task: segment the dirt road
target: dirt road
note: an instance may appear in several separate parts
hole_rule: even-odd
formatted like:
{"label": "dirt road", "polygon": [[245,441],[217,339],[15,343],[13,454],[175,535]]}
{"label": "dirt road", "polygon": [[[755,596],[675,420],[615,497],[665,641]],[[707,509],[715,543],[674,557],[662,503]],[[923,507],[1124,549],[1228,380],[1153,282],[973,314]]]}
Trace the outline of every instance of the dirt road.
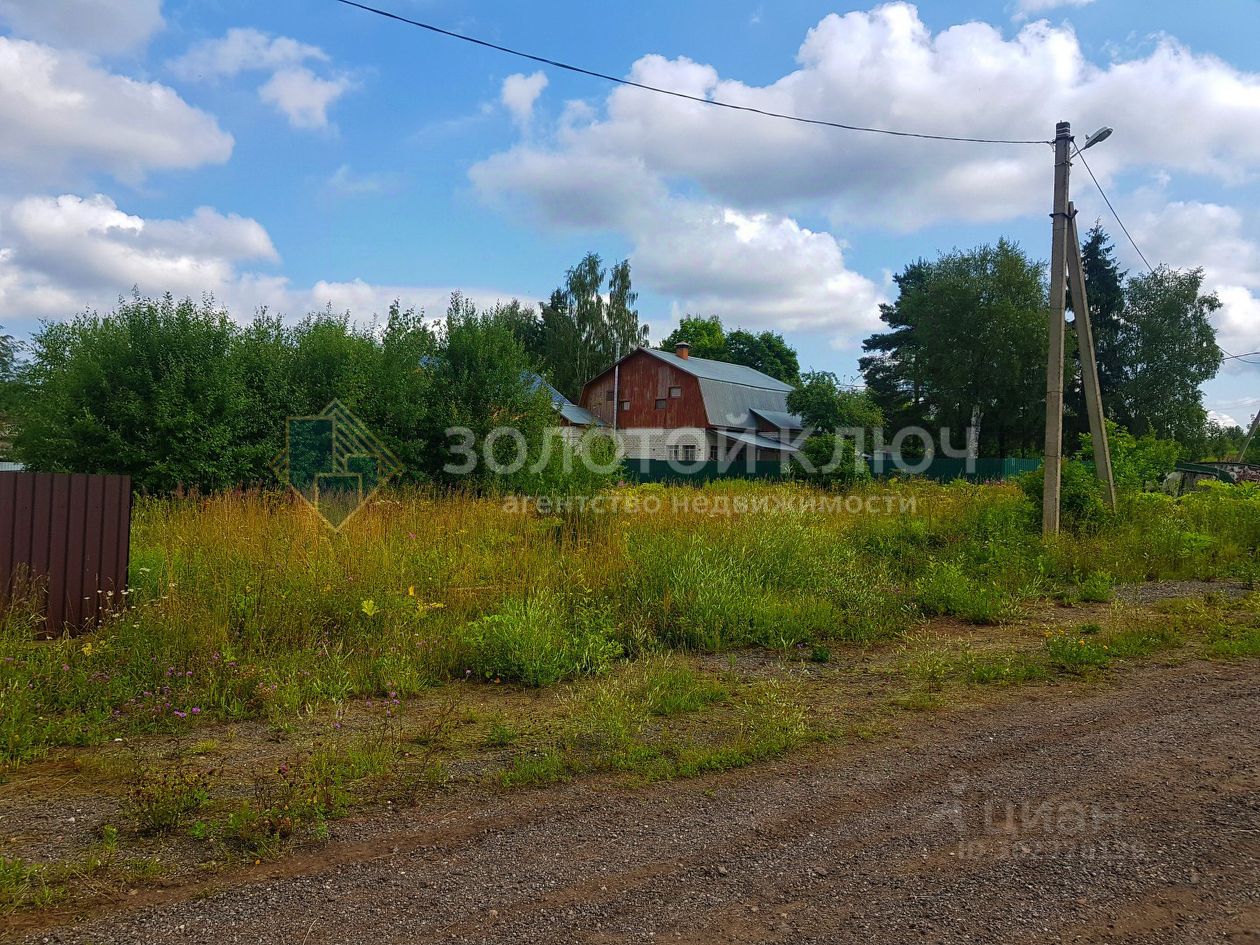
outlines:
{"label": "dirt road", "polygon": [[483,942],[544,943],[688,942],[1033,943],[1067,942],[1260,943],[1260,673],[1255,663],[1195,664],[1131,669],[1105,688],[1076,689],[1071,683],[1019,695],[1002,705],[923,718],[890,742],[836,746],[723,776],[632,790],[589,783],[408,811],[385,823],[341,825],[324,849],[257,870],[229,887],[139,895],[126,912],[32,935],[28,941],[90,943],[362,943]]}

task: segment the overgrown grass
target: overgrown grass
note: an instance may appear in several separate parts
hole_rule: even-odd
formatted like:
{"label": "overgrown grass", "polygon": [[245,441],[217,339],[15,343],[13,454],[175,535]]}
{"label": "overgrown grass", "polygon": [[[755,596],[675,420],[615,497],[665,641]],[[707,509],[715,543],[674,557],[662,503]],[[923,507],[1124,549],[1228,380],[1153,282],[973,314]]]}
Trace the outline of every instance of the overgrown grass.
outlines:
{"label": "overgrown grass", "polygon": [[[585,688],[571,696],[564,719],[554,737],[543,746],[523,752],[495,776],[502,787],[536,786],[563,780],[580,773],[618,772],[649,780],[685,777],[741,766],[781,754],[810,736],[804,708],[781,681],[771,680],[747,684],[725,681],[666,656],[648,659],[611,679]],[[722,709],[704,713],[702,728],[688,725],[688,715],[720,705]]]}
{"label": "overgrown grass", "polygon": [[[1104,600],[1112,583],[1155,578],[1255,577],[1260,539],[1260,491],[1208,488],[1180,499],[1150,494],[1127,496],[1119,512],[1085,531],[1042,541],[1033,505],[1015,487],[915,482],[865,485],[849,496],[820,493],[798,485],[742,482],[694,488],[626,487],[617,497],[657,500],[655,514],[646,502],[562,519],[515,511],[492,499],[414,491],[379,497],[336,534],[284,495],[248,494],[138,501],[133,529],[131,588],[123,612],[91,636],[35,641],[32,603],[18,597],[0,617],[0,765],[20,762],[53,746],[90,744],[132,732],[188,732],[202,720],[265,719],[282,726],[322,706],[354,699],[402,700],[455,679],[544,686],[606,672],[615,662],[669,649],[719,651],[753,644],[831,657],[837,648],[897,639],[926,615],[945,614],[977,624],[1014,619],[1031,599],[1056,592]],[[1019,668],[977,665],[976,676],[1018,676]],[[1061,643],[1064,664],[1094,658]]]}

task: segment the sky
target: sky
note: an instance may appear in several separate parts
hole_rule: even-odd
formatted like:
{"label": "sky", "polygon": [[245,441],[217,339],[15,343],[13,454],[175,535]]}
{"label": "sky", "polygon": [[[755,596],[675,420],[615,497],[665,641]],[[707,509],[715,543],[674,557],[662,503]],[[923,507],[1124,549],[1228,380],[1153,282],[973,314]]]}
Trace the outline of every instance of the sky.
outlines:
{"label": "sky", "polygon": [[[89,307],[107,312],[122,293],[212,295],[242,322],[262,307],[294,319],[329,305],[367,323],[395,299],[439,317],[456,288],[480,303],[544,300],[586,251],[630,262],[641,316],[659,340],[683,313],[718,314],[727,326],[781,331],[799,349],[802,366],[855,377],[862,338],[878,328],[878,304],[896,297],[892,276],[912,260],[1009,236],[1039,260],[1049,254],[1053,158],[1049,146],[941,142],[851,132],[735,113],[540,66],[324,0],[0,0],[0,327],[18,338]],[[846,123],[955,136],[1049,140],[1057,120],[1071,121],[1078,140],[1104,124],[1116,131],[1086,157],[1147,260],[1180,268],[1200,267],[1223,304],[1214,318],[1221,347],[1235,354],[1260,348],[1260,0],[994,0],[846,5],[805,0],[704,0],[618,4],[452,0],[374,0],[373,4],[414,19],[643,83],[769,110]],[[1230,361],[1206,388],[1206,404],[1219,418],[1244,424],[1260,407],[1260,358]],[[1101,219],[1125,269],[1144,268],[1078,161],[1071,182],[1083,229]]]}

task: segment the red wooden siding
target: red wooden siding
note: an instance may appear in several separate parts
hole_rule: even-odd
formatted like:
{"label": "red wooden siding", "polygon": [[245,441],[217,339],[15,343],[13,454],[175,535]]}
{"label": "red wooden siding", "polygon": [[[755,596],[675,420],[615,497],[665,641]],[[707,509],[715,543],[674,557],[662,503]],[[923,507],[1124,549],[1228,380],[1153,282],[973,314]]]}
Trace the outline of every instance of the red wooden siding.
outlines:
{"label": "red wooden siding", "polygon": [[[618,390],[619,401],[629,401],[630,409],[620,411],[617,418],[617,428],[662,428],[666,429],[708,427],[708,421],[698,381],[695,377],[649,354],[637,352],[621,363]],[[610,369],[587,384],[582,394],[581,405],[611,426],[613,419],[613,402],[608,399],[614,384],[614,372]],[[669,397],[669,387],[681,388],[681,397]],[[656,409],[657,399],[666,401],[663,409]]]}
{"label": "red wooden siding", "polygon": [[123,604],[129,557],[131,484],[128,476],[104,475],[0,472],[0,602],[7,602],[20,575],[33,578],[42,589],[46,631],[54,634],[91,627],[107,609]]}

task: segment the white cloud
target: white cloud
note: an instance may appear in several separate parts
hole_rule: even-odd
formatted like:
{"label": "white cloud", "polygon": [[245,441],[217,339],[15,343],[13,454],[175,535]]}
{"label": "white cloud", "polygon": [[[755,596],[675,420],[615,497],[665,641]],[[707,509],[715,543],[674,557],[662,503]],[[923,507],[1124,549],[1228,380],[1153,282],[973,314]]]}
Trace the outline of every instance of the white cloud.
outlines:
{"label": "white cloud", "polygon": [[328,108],[355,85],[350,76],[340,73],[327,77],[319,76],[305,64],[310,62],[329,63],[329,56],[321,48],[286,37],[271,35],[252,28],[232,28],[222,38],[200,41],[182,56],[167,63],[172,72],[185,79],[209,81],[235,77],[247,71],[266,71],[272,74],[258,89],[260,99],[280,111],[295,129],[322,129],[328,127]]}
{"label": "white cloud", "polygon": [[[907,232],[940,222],[989,222],[1044,215],[1051,168],[1050,148],[927,141],[821,128],[724,110],[621,86],[592,106],[569,105],[548,129],[534,129],[526,142],[474,165],[470,176],[483,197],[523,211],[546,225],[607,229],[629,236],[647,288],[690,293],[759,318],[856,329],[874,316],[877,284],[846,269],[840,240],[798,224],[802,210],[825,214],[834,229],[856,225]],[[1117,133],[1089,157],[1104,182],[1123,170],[1195,173],[1234,183],[1254,178],[1260,167],[1260,78],[1160,36],[1145,54],[1100,65],[1088,60],[1070,27],[1033,22],[1011,37],[986,22],[965,23],[933,33],[910,4],[895,1],[864,12],[828,15],[809,31],[797,52],[797,68],[765,85],[751,85],[689,59],[644,55],[631,66],[630,78],[641,83],[770,111],[867,126],[964,136],[1049,139],[1057,120],[1069,116],[1079,134],[1110,123]]]}
{"label": "white cloud", "polygon": [[194,167],[228,160],[234,141],[211,116],[189,105],[173,90],[158,83],[142,82],[106,71],[82,54],[55,49],[28,41],[0,37],[0,163],[15,168],[32,179],[54,179],[82,169],[103,169],[121,178],[136,181],[152,170]]}
{"label": "white cloud", "polygon": [[[255,220],[202,207],[185,219],[147,219],[123,211],[106,195],[28,196],[0,210],[0,323],[15,334],[33,329],[36,317],[64,318],[90,307],[105,312],[135,287],[143,294],[212,295],[240,320],[248,320],[260,306],[295,318],[330,306],[364,321],[384,312],[395,298],[436,316],[444,313],[452,287],[371,284],[360,280],[320,281],[309,287],[295,287],[287,277],[245,268],[245,264],[278,263],[278,254],[264,227]],[[465,294],[484,305],[513,295],[473,286]]]}
{"label": "white cloud", "polygon": [[16,34],[58,46],[105,54],[123,53],[140,48],[164,25],[161,9],[161,0],[0,0],[0,22],[6,23]]}
{"label": "white cloud", "polygon": [[179,77],[190,80],[206,80],[224,77],[233,77],[245,71],[258,70],[271,70],[303,63],[309,60],[327,62],[329,57],[321,48],[286,37],[275,37],[253,28],[232,28],[222,38],[199,41],[182,56],[168,63],[169,68]]}
{"label": "white cloud", "polygon": [[[1152,264],[1164,262],[1177,268],[1203,268],[1204,288],[1217,293],[1222,305],[1213,320],[1218,332],[1218,342],[1228,353],[1239,354],[1260,350],[1260,242],[1245,237],[1243,215],[1234,208],[1212,203],[1192,201],[1173,201],[1159,208],[1137,214],[1130,223],[1130,230]],[[1251,370],[1253,366],[1232,358],[1223,368],[1229,371]]]}
{"label": "white cloud", "polygon": [[[1047,139],[1057,120],[1070,115],[1079,132],[1113,124],[1118,132],[1091,156],[1099,173],[1158,166],[1241,181],[1260,168],[1260,77],[1193,53],[1165,36],[1146,56],[1097,66],[1087,61],[1072,30],[1037,21],[1009,39],[991,25],[972,21],[933,34],[908,3],[889,3],[871,11],[828,16],[809,31],[797,54],[799,68],[764,86],[749,85],[693,61],[646,54],[633,64],[629,77],[639,82],[762,109],[868,126],[981,137]],[[751,211],[824,207],[836,223],[858,222],[909,231],[942,220],[993,221],[1043,213],[1050,161],[1047,147],[946,143],[840,131],[752,116],[620,86],[606,97],[597,120],[555,127],[555,152],[639,159],[654,176],[692,181],[720,202]]]}
{"label": "white cloud", "polygon": [[517,125],[526,129],[531,122],[535,103],[548,84],[548,78],[543,72],[539,71],[530,75],[514,74],[507,77],[503,82],[501,92],[501,102],[508,109]]}
{"label": "white cloud", "polygon": [[292,128],[321,129],[328,126],[327,108],[352,86],[351,80],[344,76],[327,79],[320,78],[305,67],[292,67],[279,70],[259,89],[260,99],[273,105],[286,115]]}
{"label": "white cloud", "polygon": [[1214,410],[1207,410],[1208,419],[1217,423],[1224,427],[1243,426],[1240,422],[1230,414],[1224,413]]}
{"label": "white cloud", "polygon": [[137,286],[145,292],[200,295],[229,285],[235,279],[235,263],[247,260],[277,260],[276,251],[264,229],[254,220],[201,208],[186,220],[147,220],[121,211],[110,198],[99,194],[85,199],[75,195],[25,197],[8,208],[0,222],[0,317],[29,316],[64,316],[88,304],[99,304]]}
{"label": "white cloud", "polygon": [[473,167],[471,179],[485,198],[513,203],[524,193],[530,198],[522,207],[546,225],[615,230],[626,234],[635,242],[631,253],[636,281],[671,298],[686,311],[719,314],[741,327],[826,331],[846,345],[875,325],[881,290],[872,282],[846,268],[841,245],[831,234],[811,231],[789,217],[769,212],[749,213],[720,204],[670,195],[662,182],[649,175],[638,161],[604,155],[557,154],[519,148]]}
{"label": "white cloud", "polygon": [[1091,4],[1095,0],[1016,0],[1011,18],[1017,21],[1028,19],[1035,15],[1059,8],[1080,8]]}
{"label": "white cloud", "polygon": [[326,186],[329,191],[339,196],[348,197],[379,195],[396,191],[401,183],[398,175],[381,173],[358,173],[348,164],[341,164],[326,181]]}

